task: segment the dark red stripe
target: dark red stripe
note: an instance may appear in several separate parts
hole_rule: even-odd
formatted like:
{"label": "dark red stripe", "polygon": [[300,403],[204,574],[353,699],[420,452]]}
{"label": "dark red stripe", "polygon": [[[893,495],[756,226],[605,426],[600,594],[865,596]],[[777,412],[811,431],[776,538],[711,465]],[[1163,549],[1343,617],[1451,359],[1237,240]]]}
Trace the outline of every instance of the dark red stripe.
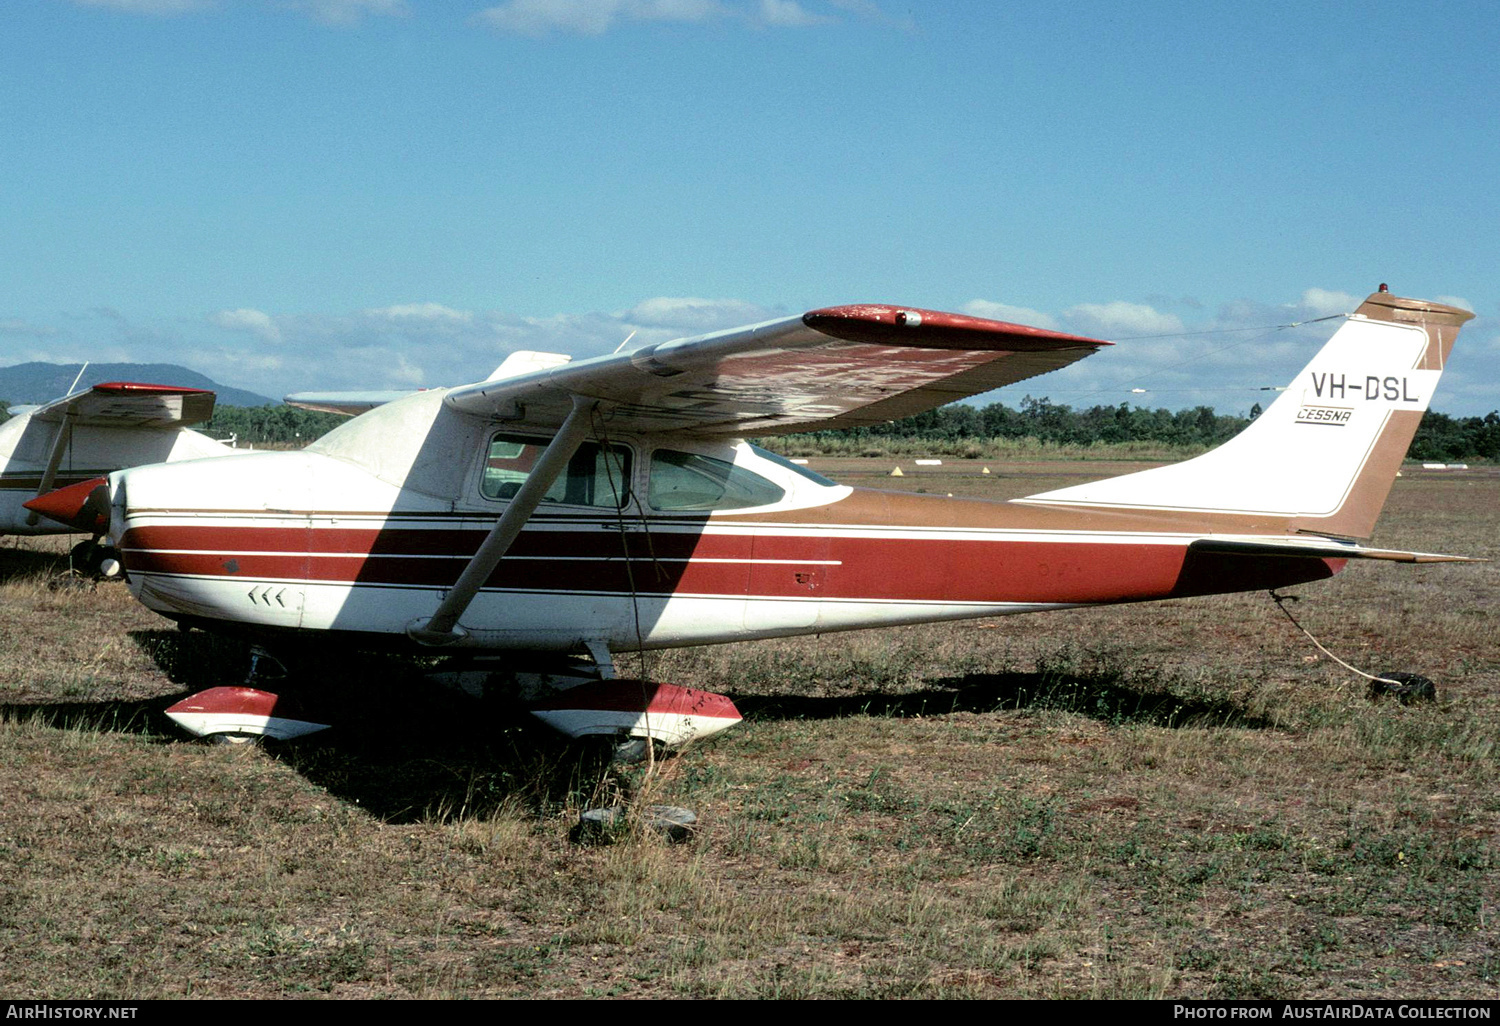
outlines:
{"label": "dark red stripe", "polygon": [[[925,538],[894,539],[769,534],[711,534],[629,531],[623,540],[612,524],[609,529],[556,531],[535,528],[523,532],[486,586],[522,590],[664,595],[679,592],[711,595],[933,602],[1110,602],[1256,589],[1325,578],[1337,570],[1339,561],[1187,552],[1186,545]],[[452,529],[220,527],[185,524],[131,528],[122,540],[127,568],[134,571],[375,585],[450,587],[489,530],[488,521]],[[709,559],[772,560],[768,563],[710,563]],[[166,554],[159,549],[203,550],[184,554]],[[343,552],[354,558],[326,558]]]}
{"label": "dark red stripe", "polygon": [[[492,527],[493,521],[476,521],[436,530],[401,528],[373,529],[351,528],[216,527],[187,525],[162,525],[128,528],[121,541],[122,546],[135,549],[177,549],[213,552],[311,552],[336,554],[472,556]],[[750,558],[751,536],[639,531],[626,531],[631,554],[662,559],[707,558]],[[518,556],[616,556],[622,552],[621,533],[612,525],[586,530],[553,531],[531,528],[522,533],[510,551]]]}
{"label": "dark red stripe", "polygon": [[[847,537],[656,534],[630,533],[627,541],[633,560],[618,559],[621,537],[602,530],[598,533],[525,531],[486,586],[533,591],[676,593],[828,599],[951,602],[1111,602],[1263,588],[1331,576],[1336,561],[1187,552],[1185,545],[1137,544]],[[486,531],[336,530],[176,527],[131,529],[124,541],[126,565],[132,571],[360,584],[447,587],[453,583]],[[786,560],[770,564],[703,562],[710,558]],[[171,554],[153,549],[216,548],[218,552]],[[330,552],[350,552],[366,558],[325,558]],[[546,559],[562,555],[592,557],[572,560]],[[301,555],[311,543],[319,551]],[[292,555],[266,555],[278,549]],[[412,558],[430,554],[449,558]]]}

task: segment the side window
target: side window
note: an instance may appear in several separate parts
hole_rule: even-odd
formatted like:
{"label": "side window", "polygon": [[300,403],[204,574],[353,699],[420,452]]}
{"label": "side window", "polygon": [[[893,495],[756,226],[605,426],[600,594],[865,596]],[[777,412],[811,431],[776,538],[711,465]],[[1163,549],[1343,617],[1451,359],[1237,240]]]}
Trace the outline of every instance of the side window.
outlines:
{"label": "side window", "polygon": [[729,462],[697,454],[659,448],[652,455],[648,489],[648,503],[656,510],[704,511],[743,508],[768,505],[781,501],[786,493],[780,486]]}
{"label": "side window", "polygon": [[[570,460],[567,469],[548,489],[542,502],[550,503],[615,508],[623,505],[629,492],[631,457],[629,448],[617,445],[605,448],[593,443],[584,443]],[[509,500],[520,490],[548,443],[544,440],[497,433],[490,442],[481,483],[481,493],[488,499]]]}

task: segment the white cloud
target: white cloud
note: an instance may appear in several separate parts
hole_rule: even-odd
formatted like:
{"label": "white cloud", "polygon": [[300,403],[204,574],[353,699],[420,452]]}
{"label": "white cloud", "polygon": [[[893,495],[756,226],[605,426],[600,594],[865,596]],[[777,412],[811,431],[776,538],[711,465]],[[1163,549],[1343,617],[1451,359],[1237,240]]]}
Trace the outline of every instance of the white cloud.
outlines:
{"label": "white cloud", "polygon": [[36,338],[47,338],[57,336],[60,332],[55,328],[30,323],[21,318],[12,317],[0,319],[0,335],[6,335]]}
{"label": "white cloud", "polygon": [[[478,22],[498,31],[541,38],[555,33],[599,36],[625,23],[668,22],[690,24],[730,19],[759,28],[803,28],[836,23],[840,18],[812,10],[801,0],[506,0],[475,15]],[[866,20],[907,31],[916,29],[910,16],[891,16],[872,0],[831,0],[835,7]]]}
{"label": "white cloud", "polygon": [[757,22],[771,27],[786,28],[806,27],[832,22],[831,18],[809,12],[795,0],[760,0]]}
{"label": "white cloud", "polygon": [[1443,295],[1436,297],[1434,301],[1441,304],[1457,307],[1472,312],[1476,310],[1476,306],[1463,297]]}
{"label": "white cloud", "polygon": [[1144,335],[1181,333],[1185,330],[1183,323],[1176,315],[1161,313],[1150,305],[1118,301],[1099,304],[1079,304],[1065,311],[1063,319],[1075,329],[1084,334],[1106,337],[1113,335]]}
{"label": "white cloud", "polygon": [[324,24],[342,26],[358,24],[366,15],[379,16],[404,16],[410,13],[406,0],[288,0],[289,6],[302,10]]}
{"label": "white cloud", "polygon": [[872,0],[831,0],[833,6],[850,12],[871,21],[881,24],[889,25],[908,32],[916,31],[916,24],[910,15],[900,16],[890,15]]}
{"label": "white cloud", "polygon": [[[302,11],[323,24],[343,26],[357,24],[366,16],[403,16],[411,13],[407,0],[275,0],[279,6]],[[110,9],[126,13],[159,16],[170,16],[184,14],[219,6],[219,0],[69,0],[76,5]]]}
{"label": "white cloud", "polygon": [[369,310],[368,314],[392,320],[419,321],[442,323],[468,323],[473,321],[473,314],[467,311],[461,311],[432,302],[411,304],[399,304],[388,307]]}
{"label": "white cloud", "polygon": [[[742,299],[659,296],[642,299],[622,310],[523,316],[507,311],[458,309],[434,302],[401,303],[342,313],[269,314],[248,308],[183,319],[139,320],[106,308],[35,322],[12,312],[0,318],[0,364],[37,359],[48,362],[117,361],[179,363],[227,385],[277,397],[290,391],[456,385],[480,380],[517,349],[564,353],[579,359],[611,353],[634,331],[630,349],[769,319],[784,312]],[[1336,319],[1286,328],[1290,322],[1313,322],[1318,308],[1352,306],[1320,292],[1287,302],[1243,301],[1195,314],[1175,299],[1155,305],[1120,301],[1077,304],[1059,315],[976,298],[962,307],[967,314],[1115,339],[1118,344],[1059,372],[1029,380],[980,400],[1016,405],[1028,394],[1079,407],[1126,404],[1177,409],[1201,404],[1239,414],[1275,396],[1260,387],[1285,385],[1341,323]],[[1455,415],[1484,414],[1495,407],[1495,354],[1500,345],[1492,320],[1484,319],[1466,329],[1438,395],[1437,409]],[[57,329],[35,327],[55,320]],[[1181,337],[1131,338],[1143,334]],[[1185,326],[1175,312],[1192,318]]]}
{"label": "white cloud", "polygon": [[625,5],[630,17],[646,21],[685,21],[689,22],[704,21],[725,15],[729,10],[717,0],[629,0]]}
{"label": "white cloud", "polygon": [[1352,312],[1360,305],[1362,299],[1345,292],[1325,290],[1320,288],[1309,288],[1303,292],[1300,304],[1294,306],[1313,316],[1326,316]]}
{"label": "white cloud", "polygon": [[232,384],[227,380],[223,380],[223,375],[261,374],[280,371],[287,363],[280,355],[231,349],[221,349],[208,353],[209,364],[221,368],[216,375],[210,374],[221,384]]}
{"label": "white cloud", "polygon": [[510,0],[510,2],[482,11],[477,16],[478,20],[495,30],[529,36],[545,36],[554,31],[600,36],[615,22],[618,12],[618,4],[604,0],[576,2],[572,0]]}
{"label": "white cloud", "polygon": [[253,309],[243,308],[241,309],[220,311],[208,317],[211,323],[226,330],[250,332],[272,343],[281,343],[282,335],[275,322],[267,313]]}
{"label": "white cloud", "polygon": [[211,0],[71,0],[77,5],[111,9],[127,13],[160,16],[168,16],[188,13],[212,6]]}
{"label": "white cloud", "polygon": [[391,380],[399,384],[420,387],[424,379],[424,372],[422,368],[409,362],[404,354],[398,354],[395,366],[389,371]]}
{"label": "white cloud", "polygon": [[[1156,305],[1121,301],[1077,304],[1058,317],[1065,330],[1115,340],[1117,344],[1058,372],[1005,389],[992,399],[1015,406],[1024,395],[1042,396],[1077,407],[1120,404],[1177,409],[1207,404],[1224,413],[1243,413],[1255,402],[1265,405],[1276,393],[1260,391],[1263,387],[1286,385],[1338,326],[1337,320],[1321,320],[1323,309],[1352,310],[1358,301],[1345,306],[1350,297],[1311,289],[1295,302],[1280,304],[1243,300],[1225,304],[1211,317],[1195,318],[1189,323]],[[1161,298],[1159,302],[1188,310],[1200,310],[1202,303]],[[971,303],[965,311],[979,314],[985,308]]]}
{"label": "white cloud", "polygon": [[963,312],[976,317],[1053,330],[1059,330],[1059,325],[1055,318],[1045,313],[1029,308],[1019,307],[981,299],[975,299],[965,304],[962,308]]}
{"label": "white cloud", "polygon": [[725,16],[730,10],[716,0],[509,0],[480,12],[476,17],[481,23],[499,31],[537,37],[549,35],[554,32],[598,36],[624,21],[699,23]]}
{"label": "white cloud", "polygon": [[776,313],[765,308],[742,300],[726,299],[706,299],[686,297],[655,297],[641,302],[632,308],[617,315],[621,322],[633,326],[663,328],[694,334],[757,323],[775,317]]}

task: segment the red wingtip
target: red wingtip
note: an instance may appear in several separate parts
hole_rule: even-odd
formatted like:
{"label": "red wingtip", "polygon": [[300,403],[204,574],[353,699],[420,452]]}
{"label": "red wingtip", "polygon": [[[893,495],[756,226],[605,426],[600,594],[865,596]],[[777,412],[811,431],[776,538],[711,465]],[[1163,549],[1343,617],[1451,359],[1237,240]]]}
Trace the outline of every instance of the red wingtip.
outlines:
{"label": "red wingtip", "polygon": [[1112,345],[1108,341],[1023,325],[952,313],[877,304],[853,304],[810,311],[803,315],[802,321],[813,329],[834,337],[856,342],[929,348],[989,350],[1039,351]]}
{"label": "red wingtip", "polygon": [[98,477],[52,491],[24,503],[24,507],[79,531],[94,534],[102,533],[107,529],[109,520],[109,500],[106,478]]}
{"label": "red wingtip", "polygon": [[93,391],[125,395],[132,394],[190,395],[213,395],[212,390],[188,387],[135,382],[106,382],[92,386]]}

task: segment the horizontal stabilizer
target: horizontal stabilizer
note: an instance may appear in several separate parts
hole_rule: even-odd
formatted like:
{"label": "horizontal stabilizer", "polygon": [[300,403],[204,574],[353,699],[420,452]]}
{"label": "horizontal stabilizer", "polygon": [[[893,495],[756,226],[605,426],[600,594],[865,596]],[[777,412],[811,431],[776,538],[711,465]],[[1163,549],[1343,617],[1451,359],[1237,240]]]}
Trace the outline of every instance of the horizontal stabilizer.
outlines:
{"label": "horizontal stabilizer", "polygon": [[1371,548],[1352,543],[1323,538],[1249,538],[1238,537],[1234,538],[1209,538],[1196,541],[1189,546],[1192,551],[1248,555],[1296,556],[1323,559],[1369,559],[1413,563],[1488,562],[1483,558]]}

